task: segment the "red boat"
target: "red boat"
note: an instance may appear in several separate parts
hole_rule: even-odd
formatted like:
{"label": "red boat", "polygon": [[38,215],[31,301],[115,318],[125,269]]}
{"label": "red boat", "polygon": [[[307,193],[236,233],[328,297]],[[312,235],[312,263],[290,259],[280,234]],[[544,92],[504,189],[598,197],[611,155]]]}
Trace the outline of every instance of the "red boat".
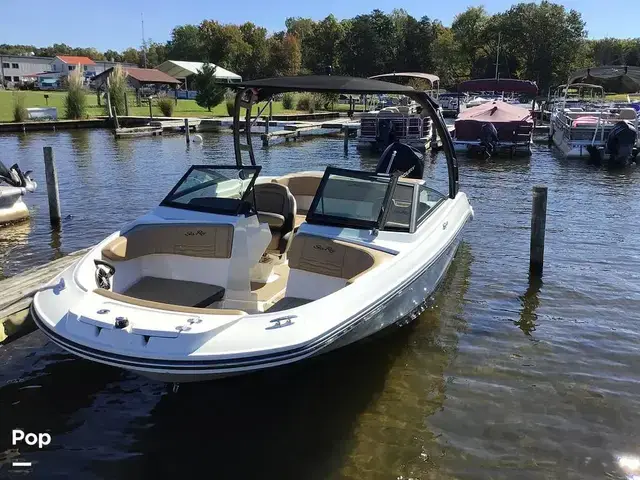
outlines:
{"label": "red boat", "polygon": [[466,110],[460,113],[455,123],[455,131],[454,144],[457,149],[470,150],[481,150],[491,154],[498,150],[508,150],[514,153],[519,152],[531,153],[530,147],[532,142],[533,120],[529,109],[495,100]]}
{"label": "red boat", "polygon": [[[500,150],[505,150],[512,154],[517,153],[531,154],[532,137],[534,124],[530,106],[518,105],[498,100],[493,100],[465,110],[458,115],[455,126],[454,144],[457,150],[470,151],[477,151],[490,155]],[[476,79],[461,83],[458,87],[459,92],[477,91],[503,93],[507,92],[525,94],[535,96],[538,88],[534,82],[514,79]]]}

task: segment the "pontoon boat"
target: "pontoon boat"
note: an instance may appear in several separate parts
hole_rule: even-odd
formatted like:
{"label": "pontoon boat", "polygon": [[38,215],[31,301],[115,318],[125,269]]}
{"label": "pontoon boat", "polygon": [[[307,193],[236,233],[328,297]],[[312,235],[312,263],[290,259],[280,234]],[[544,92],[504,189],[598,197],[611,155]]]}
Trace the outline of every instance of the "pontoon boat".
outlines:
{"label": "pontoon boat", "polygon": [[[59,346],[83,358],[124,369],[167,382],[197,381],[244,373],[296,362],[358,341],[392,325],[405,323],[419,315],[443,278],[455,254],[463,228],[474,214],[466,195],[459,191],[457,165],[450,138],[432,97],[408,87],[373,80],[331,76],[269,78],[232,85],[237,89],[234,123],[235,164],[192,166],[158,206],[112,234],[35,295],[31,310],[38,327]],[[432,118],[445,143],[450,189],[443,195],[423,181],[423,166],[410,147],[396,142],[384,151],[375,172],[327,167],[324,171],[296,172],[278,176],[264,176],[256,163],[251,142],[252,106],[286,91],[333,92],[352,94],[404,94],[419,102]],[[241,126],[240,108],[246,109],[245,126]],[[243,163],[243,154],[250,156],[248,164]]]}
{"label": "pontoon boat", "polygon": [[[550,138],[565,157],[586,156],[594,163],[599,164],[605,162],[614,166],[625,166],[636,158],[640,147],[640,138],[638,134],[638,113],[630,103],[627,108],[608,104],[605,99],[605,86],[610,92],[623,93],[640,89],[640,67],[607,66],[580,70],[573,73],[563,90],[564,96],[560,101],[556,100],[554,109],[551,115]],[[588,101],[569,102],[569,88],[581,90],[589,89],[598,93]]]}

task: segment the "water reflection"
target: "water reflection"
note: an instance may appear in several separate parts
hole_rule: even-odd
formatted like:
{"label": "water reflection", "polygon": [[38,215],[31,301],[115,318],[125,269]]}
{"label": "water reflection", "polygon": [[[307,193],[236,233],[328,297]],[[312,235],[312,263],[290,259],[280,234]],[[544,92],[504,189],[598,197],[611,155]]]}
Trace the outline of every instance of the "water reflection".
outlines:
{"label": "water reflection", "polygon": [[519,300],[522,306],[519,320],[513,323],[522,330],[525,335],[529,336],[535,331],[538,317],[536,311],[540,303],[539,294],[543,284],[542,278],[531,276],[529,278],[529,285],[524,295],[518,297]]}
{"label": "water reflection", "polygon": [[91,135],[94,133],[89,130],[80,129],[68,132],[70,136],[70,143],[72,152],[74,156],[74,160],[78,167],[86,167],[91,163],[92,154]]}
{"label": "water reflection", "polygon": [[3,271],[3,265],[7,264],[9,259],[20,247],[24,247],[28,245],[29,236],[31,232],[31,223],[30,219],[22,221],[23,222],[1,225],[0,226],[0,279],[4,278]]}

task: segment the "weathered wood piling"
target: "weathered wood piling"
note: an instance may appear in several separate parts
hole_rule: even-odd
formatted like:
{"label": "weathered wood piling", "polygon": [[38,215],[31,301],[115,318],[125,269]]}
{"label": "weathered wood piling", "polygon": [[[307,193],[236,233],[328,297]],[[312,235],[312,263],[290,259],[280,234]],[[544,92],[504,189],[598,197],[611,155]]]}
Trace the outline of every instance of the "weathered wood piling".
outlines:
{"label": "weathered wood piling", "polygon": [[547,186],[535,186],[533,189],[533,195],[531,225],[530,254],[530,261],[529,272],[531,277],[542,277],[544,260],[544,249],[546,221],[547,199]]}
{"label": "weathered wood piling", "polygon": [[53,226],[59,226],[61,219],[61,213],[59,197],[59,193],[58,180],[53,150],[51,146],[43,146],[45,170],[50,217],[50,221]]}

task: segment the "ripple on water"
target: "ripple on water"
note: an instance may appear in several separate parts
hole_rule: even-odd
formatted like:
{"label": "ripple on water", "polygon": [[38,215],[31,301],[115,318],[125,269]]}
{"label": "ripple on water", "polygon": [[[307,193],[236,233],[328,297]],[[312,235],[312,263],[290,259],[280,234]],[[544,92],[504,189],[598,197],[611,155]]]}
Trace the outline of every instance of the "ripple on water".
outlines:
{"label": "ripple on water", "polygon": [[[127,373],[78,360],[56,348],[37,332],[0,349],[0,413],[12,423],[35,431],[50,430],[55,443],[47,452],[24,451],[24,456],[36,462],[33,478],[138,478],[151,475],[166,477],[205,467],[219,477],[388,479],[393,478],[621,478],[632,470],[640,449],[636,436],[640,426],[640,365],[638,319],[640,308],[640,248],[635,234],[640,230],[639,169],[612,172],[587,166],[583,161],[558,159],[549,148],[537,146],[530,160],[492,160],[460,159],[460,184],[471,200],[477,214],[434,306],[406,328],[328,356],[285,369],[202,385],[183,385],[176,396],[165,387]],[[102,130],[0,136],[0,147],[8,159],[33,172],[41,187],[27,199],[32,211],[31,221],[0,231],[0,275],[10,275],[92,244],[157,204],[191,163],[232,163],[232,143],[229,135],[203,134],[204,143],[186,147],[182,136],[118,141]],[[321,138],[264,149],[256,142],[256,155],[266,174],[281,174],[291,170],[323,169],[327,165],[372,169],[376,156],[358,154],[353,143],[346,157],[340,139]],[[545,275],[542,282],[527,282],[531,188],[538,183],[549,186]],[[42,165],[42,146],[53,145],[58,168],[64,221],[61,232],[50,231]],[[441,190],[446,190],[446,167],[440,157],[426,163],[426,173]],[[0,477],[16,453],[3,435],[0,439]],[[191,467],[175,462],[188,457]]]}

